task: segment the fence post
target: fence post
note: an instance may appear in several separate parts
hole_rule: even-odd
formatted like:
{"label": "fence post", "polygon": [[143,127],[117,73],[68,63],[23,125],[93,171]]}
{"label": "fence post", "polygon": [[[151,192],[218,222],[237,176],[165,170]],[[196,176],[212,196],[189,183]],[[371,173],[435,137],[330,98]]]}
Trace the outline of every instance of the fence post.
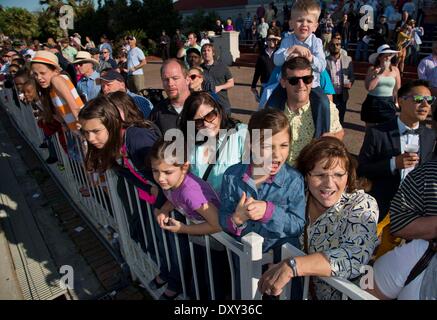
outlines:
{"label": "fence post", "polygon": [[262,246],[264,238],[254,232],[251,232],[243,237],[242,240],[244,247],[245,256],[240,256],[241,299],[246,300],[261,300],[261,293],[257,290],[258,282],[262,273]]}

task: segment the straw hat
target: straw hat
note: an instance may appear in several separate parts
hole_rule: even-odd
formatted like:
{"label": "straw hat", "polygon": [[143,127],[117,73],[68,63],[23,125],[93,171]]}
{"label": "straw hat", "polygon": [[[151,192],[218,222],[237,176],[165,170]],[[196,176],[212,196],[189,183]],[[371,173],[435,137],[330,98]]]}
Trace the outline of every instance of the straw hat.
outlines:
{"label": "straw hat", "polygon": [[43,50],[41,50],[36,52],[31,61],[31,63],[38,63],[50,65],[54,66],[58,69],[61,69],[57,56],[53,53],[49,51]]}
{"label": "straw hat", "polygon": [[377,52],[370,55],[369,57],[369,61],[371,64],[375,64],[376,62],[376,60],[380,54],[396,54],[400,52],[398,51],[392,50],[388,44],[385,44],[378,47]]}
{"label": "straw hat", "polygon": [[74,64],[87,62],[92,63],[96,65],[99,65],[99,61],[98,61],[93,58],[92,57],[90,53],[86,51],[79,51],[76,56],[76,60],[72,62]]}

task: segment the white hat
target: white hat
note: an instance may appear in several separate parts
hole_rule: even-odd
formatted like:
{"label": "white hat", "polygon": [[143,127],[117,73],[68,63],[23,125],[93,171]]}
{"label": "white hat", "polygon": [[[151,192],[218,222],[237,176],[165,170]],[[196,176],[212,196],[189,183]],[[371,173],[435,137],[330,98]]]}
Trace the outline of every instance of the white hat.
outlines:
{"label": "white hat", "polygon": [[87,62],[92,63],[96,65],[99,65],[99,61],[93,59],[90,53],[86,51],[79,51],[76,56],[76,60],[72,62],[75,64],[83,62]]}
{"label": "white hat", "polygon": [[396,54],[400,52],[398,51],[392,50],[388,44],[385,44],[378,47],[377,52],[370,55],[369,57],[369,61],[371,64],[375,64],[376,62],[376,60],[380,54]]}

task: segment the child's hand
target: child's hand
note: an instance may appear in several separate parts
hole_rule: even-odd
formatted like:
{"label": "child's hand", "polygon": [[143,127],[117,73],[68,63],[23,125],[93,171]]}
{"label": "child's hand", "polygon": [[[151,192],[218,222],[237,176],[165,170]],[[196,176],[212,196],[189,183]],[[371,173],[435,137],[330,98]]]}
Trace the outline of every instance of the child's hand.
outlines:
{"label": "child's hand", "polygon": [[307,58],[311,63],[313,59],[312,54],[310,50],[302,46],[296,45],[294,45],[287,50],[287,53],[288,59],[298,56],[306,58]]}
{"label": "child's hand", "polygon": [[154,209],[154,214],[157,222],[160,227],[162,228],[164,227],[167,222],[168,224],[169,217],[168,213],[162,212],[162,211],[158,209]]}
{"label": "child's hand", "polygon": [[255,200],[251,197],[246,201],[246,205],[247,213],[246,213],[250,220],[254,220],[255,221],[259,220],[263,218],[267,207],[267,203],[265,201],[261,201]]}
{"label": "child's hand", "polygon": [[181,232],[182,228],[187,225],[177,220],[170,217],[171,218],[168,218],[166,223],[162,226],[162,229],[173,232],[173,233],[177,233]]}
{"label": "child's hand", "polygon": [[246,194],[244,191],[237,206],[235,210],[235,212],[232,218],[235,223],[239,225],[241,225],[246,221],[248,220],[247,214],[246,203],[247,199]]}

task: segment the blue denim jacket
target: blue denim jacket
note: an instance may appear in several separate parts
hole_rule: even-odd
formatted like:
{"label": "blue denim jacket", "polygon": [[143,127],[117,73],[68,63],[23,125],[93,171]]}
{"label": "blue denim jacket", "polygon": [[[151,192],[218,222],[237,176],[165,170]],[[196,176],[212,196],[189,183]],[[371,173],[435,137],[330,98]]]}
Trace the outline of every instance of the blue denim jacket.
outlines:
{"label": "blue denim jacket", "polygon": [[[240,163],[229,167],[224,174],[222,184],[220,197],[221,205],[219,213],[220,223],[223,230],[239,239],[243,236],[253,231],[264,237],[263,252],[267,252],[269,249],[280,246],[285,242],[289,242],[298,247],[298,238],[302,232],[305,222],[305,208],[306,202],[304,190],[304,182],[303,178],[299,172],[287,164],[283,165],[280,170],[275,176],[263,183],[257,189],[254,181],[249,175],[249,165]],[[232,222],[231,218],[244,191],[248,197],[252,197],[256,200],[262,200],[267,202],[267,208],[263,219],[256,221],[248,220],[245,229],[236,228]]]}

